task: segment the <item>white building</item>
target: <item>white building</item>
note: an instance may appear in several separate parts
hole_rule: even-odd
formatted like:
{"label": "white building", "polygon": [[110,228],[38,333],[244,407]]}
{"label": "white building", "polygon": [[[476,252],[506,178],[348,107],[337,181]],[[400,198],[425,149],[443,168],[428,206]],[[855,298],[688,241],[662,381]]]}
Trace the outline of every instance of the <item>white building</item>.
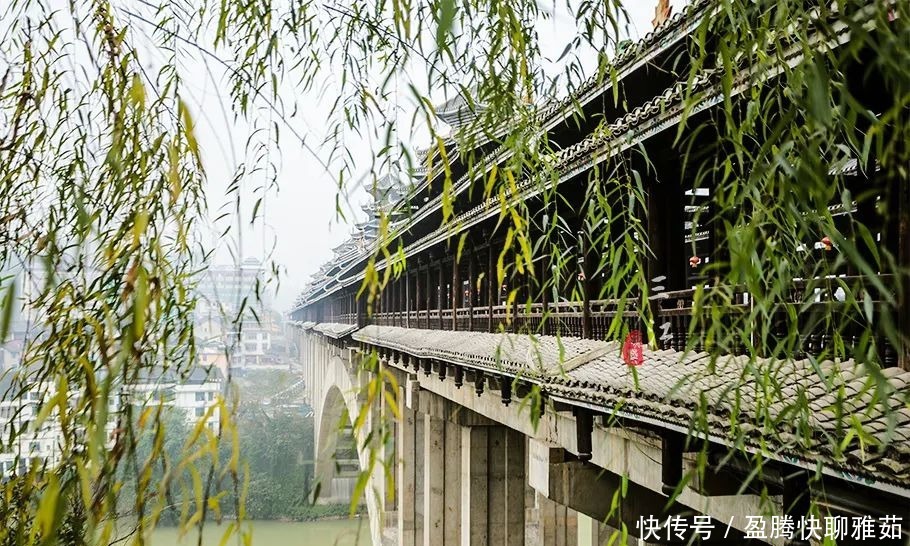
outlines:
{"label": "white building", "polygon": [[[62,432],[54,410],[39,427],[35,422],[42,403],[56,396],[52,383],[42,383],[25,392],[14,370],[0,372],[0,476],[24,472],[33,464],[46,464],[51,467],[60,463]],[[155,404],[160,403],[182,410],[188,427],[194,427],[204,418],[206,427],[214,433],[219,431],[220,410],[218,406],[223,383],[221,371],[216,368],[205,368],[196,365],[187,376],[182,378],[171,372],[160,369],[152,370],[139,380],[124,389],[125,393],[135,403]],[[119,401],[114,397],[109,401],[110,419],[106,427],[108,441],[113,441],[112,435],[119,410]],[[8,445],[12,429],[18,431],[14,440]]]}
{"label": "white building", "polygon": [[[35,422],[41,402],[54,396],[53,385],[48,383],[39,385],[27,392],[22,392],[21,382],[16,379],[14,372],[6,371],[0,377],[0,437],[3,442],[0,446],[0,475],[8,475],[16,471],[17,465],[20,472],[25,470],[32,464],[46,464],[53,466],[59,463],[61,434],[59,423],[51,415],[39,427]],[[19,433],[10,445],[5,444],[10,440],[12,428]]]}
{"label": "white building", "polygon": [[[199,297],[194,313],[195,333],[202,363],[217,365],[226,371],[226,359],[233,368],[288,366],[285,356],[286,350],[281,324],[281,315],[270,308],[268,291],[265,287],[266,272],[261,263],[254,258],[248,258],[238,265],[211,265],[202,275],[196,290]],[[273,350],[277,339],[279,347],[278,354]]]}
{"label": "white building", "polygon": [[188,376],[182,378],[172,371],[159,368],[151,370],[138,380],[125,387],[134,403],[148,405],[161,403],[166,406],[171,406],[183,411],[186,423],[192,427],[204,418],[209,429],[215,433],[219,431],[220,421],[219,396],[222,392],[223,376],[220,368],[212,367],[194,366]]}
{"label": "white building", "polygon": [[[197,286],[196,291],[200,299],[197,305],[197,321],[208,319],[225,317],[230,320],[238,313],[241,307],[259,309],[269,307],[268,296],[265,286],[265,270],[261,262],[254,258],[247,258],[242,263],[234,265],[210,265],[202,275]],[[257,301],[257,288],[261,297]]]}

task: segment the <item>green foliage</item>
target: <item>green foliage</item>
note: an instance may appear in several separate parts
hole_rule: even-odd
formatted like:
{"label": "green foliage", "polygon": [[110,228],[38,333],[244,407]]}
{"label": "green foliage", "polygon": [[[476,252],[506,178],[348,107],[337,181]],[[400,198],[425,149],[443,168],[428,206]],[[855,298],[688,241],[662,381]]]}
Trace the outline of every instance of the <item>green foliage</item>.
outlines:
{"label": "green foliage", "polygon": [[[605,275],[600,297],[630,304],[644,324],[651,325],[647,261],[651,246],[643,221],[655,149],[629,150],[621,138],[631,127],[605,118],[581,143],[566,148],[546,131],[547,116],[532,104],[552,103],[579,126],[590,126],[573,93],[608,85],[604,107],[628,109],[613,49],[624,37],[625,15],[619,0],[574,2],[568,7],[576,24],[559,74],[545,74],[536,25],[548,16],[537,2],[489,0],[291,1],[285,2],[73,0],[62,12],[49,0],[9,0],[0,10],[0,56],[7,64],[0,91],[0,264],[21,262],[49,278],[31,297],[43,334],[26,340],[24,388],[54,386],[40,416],[59,420],[64,439],[57,468],[33,468],[0,486],[0,542],[20,544],[50,541],[56,532],[73,542],[107,543],[122,481],[136,484],[132,508],[140,523],[153,525],[172,508],[183,526],[203,525],[208,515],[232,512],[242,517],[245,498],[233,392],[221,402],[221,439],[197,426],[178,455],[157,409],[128,406],[112,417],[108,403],[121,386],[161,363],[183,374],[195,360],[191,289],[205,252],[196,251],[197,224],[205,211],[203,167],[180,67],[186,49],[226,68],[235,114],[253,127],[243,163],[229,188],[238,225],[248,206],[256,218],[261,202],[240,203],[240,184],[251,175],[265,173],[264,189],[275,184],[275,157],[282,130],[301,141],[279,91],[289,86],[295,95],[319,90],[327,73],[336,74],[324,163],[344,193],[365,167],[349,150],[351,135],[362,135],[373,145],[368,180],[390,171],[405,177],[425,167],[437,191],[422,208],[441,211],[440,233],[455,239],[481,211],[498,211],[498,228],[508,238],[497,263],[497,280],[526,281],[541,258],[556,268],[541,288],[579,296],[578,259],[588,245],[587,272]],[[751,363],[746,372],[761,385],[757,403],[763,431],[773,438],[781,419],[806,423],[812,414],[802,395],[782,400],[782,379],[757,358],[790,359],[810,324],[833,339],[818,358],[854,358],[869,370],[875,411],[890,412],[888,383],[880,372],[885,344],[902,346],[899,301],[906,301],[906,264],[871,236],[871,226],[849,211],[845,228],[836,225],[829,204],[864,207],[887,219],[908,183],[910,106],[910,4],[903,2],[844,0],[831,4],[786,0],[716,0],[688,39],[674,75],[681,85],[679,133],[665,154],[676,154],[698,186],[714,189],[698,223],[711,224],[728,249],[707,268],[706,283],[695,292],[689,340],[717,356],[744,346]],[[372,303],[392,276],[403,272],[402,225],[383,216],[381,236],[366,265],[362,290]],[[441,91],[458,94],[477,116],[449,141],[437,131],[433,103]],[[847,416],[844,393],[831,393],[844,432],[828,440],[838,458],[850,448],[881,449],[890,433],[872,438]],[[399,113],[429,127],[431,150],[422,166],[397,138]],[[891,184],[855,193],[832,168],[851,159]],[[556,189],[568,172],[583,173],[588,199],[569,204]],[[821,309],[812,302],[815,289],[832,290],[846,287],[844,304]],[[585,83],[578,54],[587,46],[599,54],[595,81]],[[832,257],[805,254],[800,246],[827,235],[839,251]],[[738,285],[754,297],[745,313],[723,313]],[[378,372],[364,394],[372,401],[386,397],[386,379]],[[8,332],[12,293],[4,281],[0,333]],[[371,472],[389,431],[367,441]],[[883,100],[871,109],[865,87],[868,78]],[[281,457],[277,452],[257,463],[264,476]],[[789,296],[797,279],[811,279],[794,303]],[[744,435],[733,415],[730,435],[735,446]],[[860,279],[834,280],[828,275],[843,271],[860,273]],[[707,422],[703,406],[693,418],[694,433]],[[809,437],[776,439],[796,450]],[[848,342],[846,327],[863,324],[863,333]],[[621,338],[625,326],[615,321],[608,337]],[[895,274],[894,290],[873,274]],[[464,194],[479,205],[463,212]],[[786,412],[765,411],[783,400]],[[467,169],[456,179],[455,162]]]}
{"label": "green foliage", "polygon": [[[173,469],[176,463],[180,461],[184,445],[190,437],[191,430],[186,424],[185,413],[172,407],[162,406],[160,410],[156,410],[154,419],[158,422],[155,427],[148,427],[146,423],[135,422],[132,426],[138,433],[137,443],[131,461],[120,470],[121,489],[118,491],[116,516],[127,521],[134,521],[142,516],[136,508],[135,500],[141,497],[137,491],[153,483],[162,483],[166,469]],[[161,513],[159,523],[176,526],[180,520],[180,500],[171,497]],[[181,476],[174,477],[178,482],[191,479],[190,472],[184,471]],[[166,491],[159,491],[155,494],[162,494]],[[161,464],[155,464],[157,459]],[[152,462],[151,468],[147,465]]]}
{"label": "green foliage", "polygon": [[[314,435],[312,414],[306,415],[299,410],[278,408],[265,411],[263,406],[249,404],[238,415],[236,421],[241,459],[246,467],[247,483],[245,509],[246,518],[254,520],[285,520],[308,521],[317,519],[346,517],[350,514],[348,505],[323,505],[313,504]],[[139,462],[154,460],[153,453],[160,448],[162,463],[152,469],[151,476],[145,478],[145,483],[160,483],[164,478],[164,470],[180,460],[186,443],[191,437],[192,429],[186,424],[184,411],[164,408],[160,415],[161,427],[168,432],[162,446],[156,447],[156,429],[146,429],[138,439],[134,459]],[[133,506],[140,474],[128,467],[123,470],[123,485],[118,495],[119,504],[118,517],[127,522],[136,520]],[[180,524],[180,509],[183,505],[185,492],[179,489],[174,492],[159,518],[159,524],[175,526]],[[221,517],[232,519],[238,517],[235,511],[236,501],[229,492],[222,504]],[[168,478],[177,482],[192,482],[192,472],[188,469]],[[231,458],[232,445],[223,441],[220,450],[220,458]]]}
{"label": "green foliage", "polygon": [[[398,4],[391,19],[381,10],[338,13],[344,59],[369,59],[368,50],[379,52],[376,63],[344,65],[352,90],[378,71],[383,82],[407,80],[422,120],[432,126],[434,100],[417,89],[456,89],[472,115],[449,139],[431,130],[425,178],[416,175],[415,195],[430,197],[412,214],[410,200],[402,203],[406,219],[383,228],[359,290],[375,301],[400,265],[388,249],[402,247],[409,258],[436,244],[435,255],[461,245],[463,230],[492,230],[504,244],[495,263],[497,285],[508,284],[507,306],[514,310],[524,285],[528,304],[542,293],[555,293],[572,300],[609,299],[619,310],[604,337],[620,341],[633,324],[645,329],[651,346],[658,344],[651,284],[666,256],[655,254],[648,226],[651,193],[683,179],[695,189],[711,189],[703,204],[685,200],[694,210],[689,251],[695,257],[698,226],[716,242],[690,296],[692,311],[684,350],[705,350],[717,362],[707,372],[715,375],[729,353],[745,355],[740,381],[725,389],[733,405],[727,440],[735,452],[754,442],[761,454],[767,449],[799,452],[818,441],[840,461],[849,453],[880,454],[891,444],[894,430],[872,435],[850,411],[851,398],[821,362],[853,359],[864,371],[860,392],[872,395],[865,416],[891,413],[907,405],[881,371],[893,351],[907,352],[907,259],[891,234],[875,240],[876,224],[905,225],[910,157],[910,72],[896,60],[909,58],[910,8],[904,3],[856,0],[831,4],[794,1],[725,0],[697,3],[688,13],[701,13],[679,50],[660,67],[671,81],[670,89],[633,89],[619,77],[638,58],[613,56],[609,45],[620,41],[623,12],[618,3],[580,2],[569,6],[581,32],[568,49],[590,42],[601,55],[597,76],[581,87],[573,79],[576,62],[556,77],[542,72],[534,25],[539,5],[476,1],[458,4],[452,25],[439,14],[450,13],[447,1],[417,3],[412,10],[428,8],[438,31],[429,52],[410,30]],[[807,357],[816,374],[807,381],[827,388],[838,420],[838,433],[820,439],[809,425],[814,413],[802,388],[792,395],[786,370],[793,358],[802,358],[809,335],[831,340]],[[674,139],[630,140],[648,113],[670,117],[680,112]],[[349,129],[368,126],[374,103],[353,101],[338,107],[358,114],[337,118]],[[601,90],[603,99],[587,112],[571,97],[580,88]],[[408,77],[402,57],[427,67],[428,84],[422,87]],[[692,417],[692,435],[710,434],[705,400]],[[372,171],[394,174],[387,139]],[[842,167],[852,160],[866,179],[864,188],[849,183]],[[555,111],[576,122],[578,129],[551,129]],[[588,294],[583,278],[600,275],[600,294]],[[754,479],[762,475],[762,457],[750,455]],[[425,237],[429,215],[442,221],[438,229]],[[814,244],[827,239],[835,252],[814,252]],[[533,265],[543,263],[552,274],[537,280]],[[626,101],[652,99],[645,109],[636,110]],[[673,156],[676,171],[656,166]],[[745,291],[749,304],[734,304]],[[555,90],[571,95],[559,101]]]}
{"label": "green foliage", "polygon": [[312,415],[305,417],[299,413],[286,410],[277,410],[271,415],[259,410],[250,409],[241,413],[238,419],[241,458],[248,464],[249,487],[246,505],[247,517],[254,519],[287,519],[304,520],[317,519],[322,515],[347,515],[347,507],[322,507],[312,505],[314,433]]}

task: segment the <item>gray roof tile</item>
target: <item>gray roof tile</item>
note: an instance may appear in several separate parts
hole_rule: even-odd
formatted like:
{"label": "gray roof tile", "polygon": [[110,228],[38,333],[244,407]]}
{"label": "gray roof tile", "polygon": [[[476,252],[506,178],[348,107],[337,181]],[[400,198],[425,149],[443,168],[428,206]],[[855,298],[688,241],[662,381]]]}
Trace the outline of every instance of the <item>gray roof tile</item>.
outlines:
{"label": "gray roof tile", "polygon": [[[540,383],[548,394],[601,406],[608,413],[617,407],[626,415],[643,417],[686,428],[693,425],[694,414],[703,405],[708,411],[706,432],[733,445],[743,441],[782,456],[822,462],[831,468],[905,486],[910,472],[910,372],[897,369],[881,370],[886,382],[878,381],[865,367],[849,361],[818,363],[818,369],[808,360],[775,361],[764,359],[752,361],[746,356],[712,357],[705,353],[683,353],[670,350],[646,351],[644,364],[632,369],[621,360],[619,343],[574,338],[497,333],[458,332],[377,326],[368,326],[352,334],[352,339],[425,358],[431,358],[511,375],[521,375]],[[867,434],[846,436],[853,426],[860,425]]]}

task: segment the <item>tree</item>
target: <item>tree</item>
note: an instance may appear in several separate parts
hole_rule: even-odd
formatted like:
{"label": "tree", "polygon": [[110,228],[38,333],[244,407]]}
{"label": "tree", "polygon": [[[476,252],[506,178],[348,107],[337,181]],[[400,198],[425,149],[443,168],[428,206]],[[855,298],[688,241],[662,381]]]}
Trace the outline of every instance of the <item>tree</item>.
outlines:
{"label": "tree", "polygon": [[305,518],[310,508],[314,450],[314,432],[312,415],[305,417],[298,413],[278,408],[271,416],[258,409],[243,412],[239,418],[241,456],[249,466],[249,492],[247,496],[246,511],[251,519]]}
{"label": "tree", "polygon": [[[280,133],[302,136],[284,116],[283,88],[302,93],[316,90],[327,73],[336,73],[327,164],[343,191],[361,172],[344,139],[357,132],[374,137],[368,180],[386,173],[407,177],[419,166],[441,174],[443,223],[457,229],[452,149],[437,129],[432,100],[441,89],[459,96],[473,116],[455,138],[471,188],[490,206],[501,206],[511,236],[501,255],[498,280],[527,271],[541,254],[565,261],[560,251],[577,237],[552,214],[543,239],[533,239],[521,191],[534,185],[554,208],[559,200],[553,181],[561,154],[542,126],[537,105],[584,87],[583,54],[587,47],[596,52],[596,80],[616,81],[614,47],[626,36],[621,2],[571,2],[568,9],[578,31],[567,41],[559,74],[545,73],[536,22],[547,16],[540,3],[493,0],[399,0],[358,3],[308,0],[278,2],[75,0],[61,6],[49,0],[11,0],[1,9],[2,55],[7,65],[0,86],[0,263],[20,262],[46,272],[49,280],[30,296],[42,334],[29,338],[23,363],[30,383],[55,385],[45,417],[55,410],[65,437],[58,469],[32,472],[7,481],[0,511],[9,515],[0,535],[17,543],[50,538],[68,516],[83,518],[78,533],[104,542],[122,470],[137,453],[137,415],[128,405],[108,450],[108,401],[121,385],[162,361],[181,372],[194,361],[192,319],[194,274],[206,253],[196,248],[205,181],[191,108],[185,101],[181,59],[196,54],[222,67],[229,77],[235,115],[252,123],[249,162],[237,173],[238,179],[260,170],[275,176],[266,151],[278,147]],[[716,282],[697,301],[707,309],[730,296],[724,287],[744,283],[759,297],[741,320],[711,322],[709,337],[718,353],[746,339],[759,339],[766,355],[787,357],[799,341],[796,316],[780,328],[769,323],[794,278],[846,265],[859,271],[888,270],[905,280],[907,261],[870,240],[862,221],[851,219],[852,231],[829,236],[841,251],[836,262],[793,263],[798,242],[831,232],[830,198],[893,210],[897,199],[906,199],[908,152],[908,4],[901,2],[844,0],[833,6],[795,1],[722,0],[686,43],[681,105],[692,109],[707,89],[719,89],[720,113],[681,134],[674,148],[718,187],[711,209],[739,250],[710,271]],[[647,234],[641,228],[641,189],[627,163],[617,159],[593,169],[584,236],[606,250],[593,269],[606,274],[602,297],[629,300],[647,298]],[[179,516],[184,525],[204,521],[221,476],[232,476],[236,493],[240,488],[238,457],[220,458],[214,441],[202,456],[184,453],[196,502]],[[879,333],[901,348],[903,279],[870,333],[850,345],[850,354],[875,369],[880,358]],[[364,289],[374,300],[385,282],[405,266],[394,226],[383,215],[380,241],[368,266]],[[848,196],[842,183],[826,183],[828,165],[855,157],[862,169],[882,169],[895,183],[889,192]],[[431,151],[420,159],[398,139],[400,111],[428,128]],[[873,67],[887,101],[871,112],[857,85],[867,73],[845,70],[869,51],[862,64]],[[874,312],[858,297],[829,326],[835,339],[842,338],[841,325]],[[706,131],[715,136],[716,147],[707,154],[686,147],[690,135]],[[836,41],[840,28],[850,28],[850,40],[844,47],[819,47],[819,36]],[[504,160],[491,170],[479,158],[492,147],[502,147]],[[735,88],[773,75],[781,85],[756,86],[734,98]],[[0,325],[6,338],[15,300],[7,295]],[[137,488],[136,506],[145,506],[150,488]],[[834,343],[831,356],[845,356],[847,343]],[[225,410],[224,436],[236,435]],[[156,73],[148,69],[154,55],[164,60]],[[640,305],[644,321],[650,323],[648,305]],[[255,218],[258,204],[237,203],[250,210]],[[275,113],[267,121],[258,108]]]}
{"label": "tree", "polygon": [[[174,478],[167,478],[176,483],[191,483],[192,477],[190,473],[178,467],[185,449],[192,449],[192,444],[186,445],[190,439],[190,428],[186,425],[185,411],[169,406],[162,406],[147,414],[145,419],[140,418],[132,425],[138,434],[137,442],[131,460],[120,470],[122,487],[118,493],[116,516],[126,522],[131,522],[142,516],[143,508],[135,502],[144,497],[136,492],[140,490],[165,481],[165,474],[178,475]],[[159,522],[173,525],[180,521],[180,509],[184,500],[181,496],[176,496],[166,489],[154,491],[145,500],[150,503],[155,503],[154,495],[167,495]],[[193,497],[186,496],[187,502]]]}

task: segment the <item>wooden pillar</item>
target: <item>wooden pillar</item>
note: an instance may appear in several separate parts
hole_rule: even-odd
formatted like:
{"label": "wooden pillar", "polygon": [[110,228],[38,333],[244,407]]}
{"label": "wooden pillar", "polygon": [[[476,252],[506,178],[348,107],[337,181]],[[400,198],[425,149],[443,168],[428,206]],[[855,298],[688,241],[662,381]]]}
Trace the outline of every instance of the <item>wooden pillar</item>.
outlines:
{"label": "wooden pillar", "polygon": [[457,310],[461,307],[462,299],[462,287],[460,271],[460,266],[458,256],[454,256],[452,263],[452,278],[451,297],[452,319],[452,331],[458,331],[457,320]]}
{"label": "wooden pillar", "polygon": [[398,289],[398,284],[394,274],[390,277],[389,286],[389,293],[387,301],[388,305],[388,311],[391,315],[390,320],[391,320],[390,324],[393,326],[398,326],[397,319],[397,314],[398,309],[397,305]]}
{"label": "wooden pillar", "polygon": [[426,321],[425,328],[428,329],[432,328],[429,314],[432,307],[432,301],[434,290],[432,289],[431,274],[432,267],[428,260],[426,268],[425,282],[426,302]]}
{"label": "wooden pillar", "polygon": [[[651,180],[647,197],[648,216],[647,217],[648,243],[651,253],[647,257],[647,269],[646,273],[649,283],[649,291],[662,286],[664,291],[684,289],[686,285],[686,262],[684,238],[684,194],[680,180]],[[646,325],[649,345],[657,344],[661,325],[656,324]],[[651,306],[652,314],[657,321],[657,304]]]}
{"label": "wooden pillar", "polygon": [[468,300],[467,304],[468,312],[468,331],[474,331],[473,311],[476,287],[475,270],[475,251],[472,246],[469,252],[468,257]]}
{"label": "wooden pillar", "polygon": [[438,270],[437,268],[438,275],[437,298],[438,323],[436,326],[437,329],[442,329],[442,312],[445,306],[445,299],[444,295],[445,291],[444,264],[443,258],[438,261]]}
{"label": "wooden pillar", "polygon": [[412,275],[408,270],[405,274],[405,282],[406,280],[405,289],[405,327],[412,328],[411,320],[412,304],[411,279]]}
{"label": "wooden pillar", "polygon": [[548,326],[549,319],[548,315],[549,311],[550,295],[549,285],[550,279],[550,256],[545,246],[544,252],[541,258],[541,263],[538,284],[540,291],[539,299],[542,304],[542,312],[540,333],[545,335],[549,333],[550,329]]}
{"label": "wooden pillar", "polygon": [[493,246],[491,243],[488,247],[487,258],[487,293],[488,319],[487,332],[494,332],[493,308],[494,304],[494,285],[498,288],[498,280],[495,275],[494,258],[493,254],[494,252]]}
{"label": "wooden pillar", "polygon": [[391,292],[394,285],[394,281],[390,279],[390,280],[383,289],[382,298],[382,311],[384,315],[384,320],[386,325],[391,325],[392,323],[389,314],[392,309],[392,301]]}
{"label": "wooden pillar", "polygon": [[420,319],[420,312],[424,307],[423,295],[424,291],[422,288],[422,270],[419,266],[415,276],[416,293],[415,296],[415,309],[417,312],[417,317],[416,322],[417,328],[422,328],[423,325]]}
{"label": "wooden pillar", "polygon": [[896,257],[899,265],[897,277],[899,283],[898,292],[900,296],[898,303],[898,324],[899,346],[895,348],[898,354],[898,365],[905,370],[910,371],[910,275],[907,270],[910,266],[910,180],[898,180],[894,182],[893,194],[896,198],[895,208],[897,212],[897,237],[898,249]]}
{"label": "wooden pillar", "polygon": [[406,269],[399,277],[397,282],[398,288],[398,297],[399,327],[407,327],[407,288],[409,276]]}
{"label": "wooden pillar", "polygon": [[393,274],[390,281],[391,287],[389,297],[389,311],[392,315],[392,320],[391,324],[394,326],[399,326],[397,313],[399,309],[398,306],[398,300],[399,286],[398,281]]}
{"label": "wooden pillar", "polygon": [[517,271],[512,275],[513,281],[509,291],[514,291],[515,295],[512,301],[511,317],[512,321],[511,328],[512,332],[518,333],[520,326],[518,315],[521,305],[522,297],[522,280],[520,275]]}
{"label": "wooden pillar", "polygon": [[591,273],[590,260],[589,237],[584,233],[583,229],[579,229],[578,234],[578,242],[580,254],[579,261],[579,270],[582,275],[582,337],[588,339],[592,337],[592,325],[590,307],[590,294],[591,290],[590,271]]}
{"label": "wooden pillar", "polygon": [[403,288],[402,283],[404,277],[400,276],[394,279],[393,306],[393,311],[395,314],[395,326],[404,326],[401,315],[401,311],[403,310],[402,300],[403,294]]}

